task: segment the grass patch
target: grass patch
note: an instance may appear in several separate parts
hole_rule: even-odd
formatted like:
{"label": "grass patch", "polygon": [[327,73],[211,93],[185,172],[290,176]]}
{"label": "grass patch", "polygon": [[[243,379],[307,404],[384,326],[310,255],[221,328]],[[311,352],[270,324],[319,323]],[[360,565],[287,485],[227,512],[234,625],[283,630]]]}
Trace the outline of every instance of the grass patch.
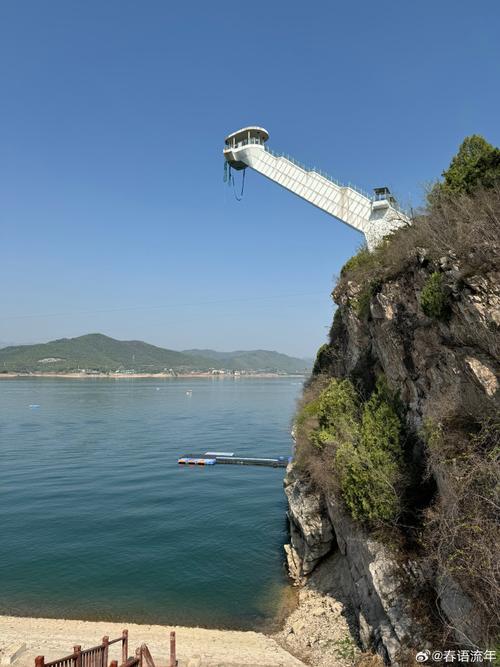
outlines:
{"label": "grass patch", "polygon": [[334,642],[335,649],[334,650],[335,653],[339,658],[353,662],[359,652],[355,643],[349,635],[341,639]]}

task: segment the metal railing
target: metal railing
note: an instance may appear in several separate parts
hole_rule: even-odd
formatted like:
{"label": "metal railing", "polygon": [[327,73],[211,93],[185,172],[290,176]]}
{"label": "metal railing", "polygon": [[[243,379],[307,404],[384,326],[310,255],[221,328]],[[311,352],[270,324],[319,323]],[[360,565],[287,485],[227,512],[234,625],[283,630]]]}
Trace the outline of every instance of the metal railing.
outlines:
{"label": "metal railing", "polygon": [[373,196],[362,189],[350,183],[346,184],[339,181],[326,172],[315,167],[311,168],[300,162],[293,157],[287,154],[277,152],[265,145],[264,146],[265,150],[277,158],[283,158],[289,161],[307,173],[316,174],[332,182],[339,187],[345,187],[350,188],[371,201],[373,200]]}
{"label": "metal railing", "polygon": [[[287,154],[275,151],[265,144],[264,145],[264,150],[277,158],[284,158],[298,167],[308,174],[315,174],[319,175],[327,180],[332,182],[339,187],[348,188],[358,193],[372,202],[376,201],[377,199],[374,195],[367,192],[350,182],[346,184],[341,182],[326,172],[315,167],[310,168],[293,157]],[[393,196],[392,201],[388,200],[391,207],[406,216],[409,214],[406,211]]]}
{"label": "metal railing", "polygon": [[226,144],[223,150],[230,149],[235,149],[240,148],[247,145],[264,145],[263,140],[255,137],[251,137],[250,139],[246,138],[241,140],[234,143]]}

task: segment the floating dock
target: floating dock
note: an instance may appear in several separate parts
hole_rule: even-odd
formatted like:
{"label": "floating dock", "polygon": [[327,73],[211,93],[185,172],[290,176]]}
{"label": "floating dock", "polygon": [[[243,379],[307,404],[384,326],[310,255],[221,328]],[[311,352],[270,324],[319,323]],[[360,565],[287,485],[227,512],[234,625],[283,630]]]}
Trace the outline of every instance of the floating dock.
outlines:
{"label": "floating dock", "polygon": [[286,467],[291,460],[291,457],[287,457],[283,456],[272,458],[243,457],[235,456],[227,457],[225,456],[218,456],[216,459],[216,463],[224,464],[243,465],[269,466],[272,467]]}
{"label": "floating dock", "polygon": [[191,465],[213,465],[217,462],[214,458],[198,457],[182,457],[178,459],[178,464]]}
{"label": "floating dock", "polygon": [[248,465],[274,467],[286,467],[293,457],[289,456],[265,457],[247,457],[235,456],[234,453],[222,452],[208,452],[203,455],[197,456],[182,457],[178,459],[178,464],[189,465],[209,465],[220,464],[243,465]]}

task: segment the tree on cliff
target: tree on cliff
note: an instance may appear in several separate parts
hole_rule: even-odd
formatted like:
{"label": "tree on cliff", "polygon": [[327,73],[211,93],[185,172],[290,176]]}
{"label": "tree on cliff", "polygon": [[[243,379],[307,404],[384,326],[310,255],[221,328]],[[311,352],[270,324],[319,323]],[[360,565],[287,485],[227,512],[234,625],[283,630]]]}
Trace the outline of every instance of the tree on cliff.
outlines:
{"label": "tree on cliff", "polygon": [[465,138],[457,153],[453,158],[448,169],[443,172],[444,182],[438,182],[432,189],[429,197],[431,202],[440,194],[470,194],[479,186],[489,189],[494,186],[495,182],[500,180],[500,149],[490,144],[481,135],[474,135]]}

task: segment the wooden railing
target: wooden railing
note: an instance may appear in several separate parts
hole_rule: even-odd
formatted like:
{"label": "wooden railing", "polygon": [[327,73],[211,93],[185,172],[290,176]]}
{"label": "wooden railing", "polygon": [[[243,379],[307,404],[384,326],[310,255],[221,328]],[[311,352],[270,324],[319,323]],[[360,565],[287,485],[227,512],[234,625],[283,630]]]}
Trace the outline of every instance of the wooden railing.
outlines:
{"label": "wooden railing", "polygon": [[[82,650],[80,645],[75,645],[73,653],[63,658],[49,662],[45,662],[44,656],[38,656],[35,660],[35,667],[108,667],[109,646],[118,642],[122,642],[122,653],[121,662],[114,660],[109,663],[109,667],[156,667],[148,647],[145,643],[136,649],[135,656],[131,657],[128,656],[128,630],[124,629],[122,633],[122,637],[110,641],[108,636],[103,637],[102,644],[88,649]],[[170,632],[170,650],[169,663],[168,667],[176,667],[178,663],[176,657],[176,643],[175,632]]]}
{"label": "wooden railing", "polygon": [[[148,647],[144,642],[140,647],[136,649],[136,655],[134,659],[129,659],[129,662],[120,666],[121,667],[140,667],[156,667]],[[176,656],[176,638],[175,633],[173,630],[170,634],[170,652],[168,666],[166,667],[177,667],[178,663]],[[118,667],[118,664],[111,663],[110,667]]]}
{"label": "wooden railing", "polygon": [[[129,657],[125,662],[120,665],[120,667],[136,667],[140,666],[141,662],[140,656],[135,655],[137,656],[133,657]],[[117,660],[113,660],[112,662],[111,660],[109,667],[118,667],[118,662]]]}
{"label": "wooden railing", "polygon": [[118,642],[122,643],[122,664],[125,664],[128,658],[128,630],[123,630],[122,636],[110,641],[108,636],[103,637],[102,644],[88,649],[82,650],[80,645],[73,646],[73,653],[65,657],[49,662],[45,662],[44,656],[38,656],[35,660],[35,667],[107,667],[109,646]]}

